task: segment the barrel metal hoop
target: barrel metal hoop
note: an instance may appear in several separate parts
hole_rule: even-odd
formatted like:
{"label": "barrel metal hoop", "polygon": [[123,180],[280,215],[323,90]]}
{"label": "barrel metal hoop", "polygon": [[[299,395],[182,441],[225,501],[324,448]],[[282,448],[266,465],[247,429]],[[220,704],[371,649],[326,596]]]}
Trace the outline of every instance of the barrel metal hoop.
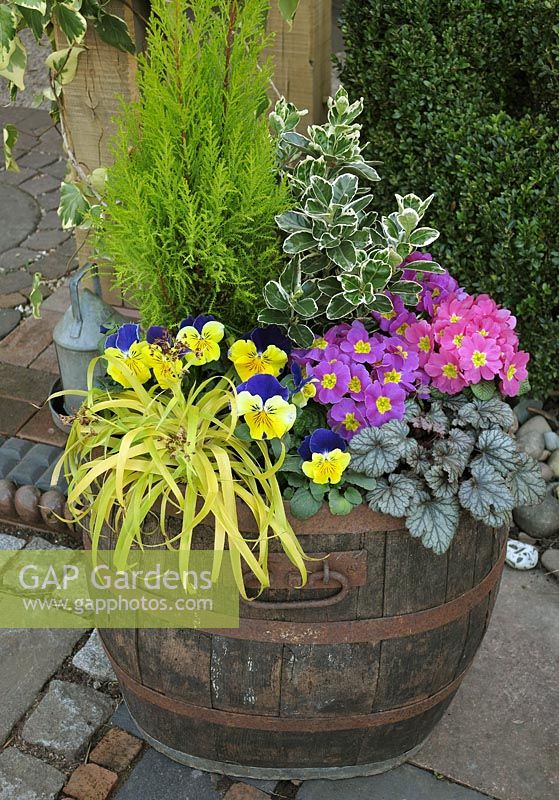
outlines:
{"label": "barrel metal hoop", "polygon": [[456,692],[468,669],[468,667],[452,681],[435,694],[416,702],[397,708],[360,715],[317,717],[312,718],[267,716],[225,711],[192,704],[176,698],[169,697],[140,683],[126,672],[109,656],[119,682],[139,699],[170,713],[224,727],[288,733],[316,732],[367,729],[393,724],[410,719],[427,711],[441,703]]}
{"label": "barrel metal hoop", "polygon": [[[452,600],[439,606],[412,613],[380,618],[319,623],[309,622],[284,622],[280,621],[242,618],[240,628],[224,629],[202,629],[205,633],[233,639],[296,645],[301,644],[327,644],[373,642],[410,636],[432,630],[458,620],[482,602],[497,584],[501,576],[506,553],[506,544],[498,560],[484,579],[471,589]],[[293,603],[291,608],[296,609],[298,604]]]}

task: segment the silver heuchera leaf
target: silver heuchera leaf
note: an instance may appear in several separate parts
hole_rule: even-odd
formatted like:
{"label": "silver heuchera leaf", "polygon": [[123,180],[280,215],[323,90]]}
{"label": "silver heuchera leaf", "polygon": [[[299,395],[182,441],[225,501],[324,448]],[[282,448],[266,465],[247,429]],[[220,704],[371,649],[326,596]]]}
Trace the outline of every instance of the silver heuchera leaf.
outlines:
{"label": "silver heuchera leaf", "polygon": [[427,484],[436,498],[454,498],[458,490],[458,483],[457,479],[452,481],[441,465],[434,465],[424,472],[424,476]]}
{"label": "silver heuchera leaf", "polygon": [[420,538],[425,547],[432,550],[437,554],[442,554],[447,551],[457,530],[460,514],[459,504],[455,498],[436,498],[428,497],[419,501],[407,516],[406,523],[411,535],[416,538]]}
{"label": "silver heuchera leaf", "polygon": [[391,474],[387,480],[381,479],[377,481],[377,486],[366,495],[370,508],[374,511],[384,513],[396,517],[403,517],[411,506],[415,505],[421,498],[429,497],[421,480],[414,476],[403,474]]}
{"label": "silver heuchera leaf", "polygon": [[507,431],[511,426],[513,422],[513,412],[509,405],[497,398],[493,398],[488,400],[482,400],[475,398],[473,401],[462,406],[458,411],[458,420],[461,425],[469,424],[476,428],[485,429],[498,426]]}
{"label": "silver heuchera leaf", "polygon": [[461,477],[468,464],[470,456],[473,450],[475,438],[470,432],[463,431],[457,428],[453,428],[445,439],[435,442],[433,446],[433,461],[444,469],[451,481],[454,481]]}
{"label": "silver heuchera leaf", "polygon": [[379,427],[364,428],[353,438],[350,444],[350,452],[352,456],[352,469],[365,474],[370,477],[379,477],[384,474],[393,472],[401,459],[406,459],[418,450],[418,444],[415,439],[408,438],[409,426],[401,420],[392,420]]}
{"label": "silver heuchera leaf", "polygon": [[514,497],[501,476],[494,468],[477,459],[470,467],[472,478],[461,484],[458,495],[461,505],[476,518],[488,524],[493,524],[494,515],[503,512],[512,511],[515,505]]}
{"label": "silver heuchera leaf", "polygon": [[491,428],[481,432],[477,440],[476,446],[481,454],[474,462],[493,467],[500,475],[505,477],[516,470],[518,462],[518,454],[515,441],[507,434],[497,428]]}
{"label": "silver heuchera leaf", "polygon": [[546,484],[542,476],[539,464],[524,453],[517,453],[517,469],[509,475],[507,479],[507,483],[511,491],[516,506],[525,505],[536,505],[544,499],[546,494]]}
{"label": "silver heuchera leaf", "polygon": [[384,426],[377,428],[365,428],[352,438],[350,445],[351,463],[352,469],[371,477],[379,477],[384,474],[392,472],[399,463],[399,453],[395,452],[382,433]]}

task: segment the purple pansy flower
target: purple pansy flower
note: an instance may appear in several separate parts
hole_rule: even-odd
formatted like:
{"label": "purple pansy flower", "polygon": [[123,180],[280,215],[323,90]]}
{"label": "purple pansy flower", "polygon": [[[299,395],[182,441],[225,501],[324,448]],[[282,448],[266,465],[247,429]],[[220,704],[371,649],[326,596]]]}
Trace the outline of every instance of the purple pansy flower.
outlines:
{"label": "purple pansy flower", "polygon": [[135,323],[125,323],[119,328],[117,332],[108,336],[105,342],[105,349],[112,348],[118,348],[124,355],[128,353],[132,345],[140,341],[140,325]]}
{"label": "purple pansy flower", "polygon": [[243,383],[240,384],[236,389],[237,394],[246,391],[255,396],[259,396],[264,402],[270,398],[278,396],[287,401],[289,397],[289,392],[288,388],[282,385],[274,376],[267,374],[261,374],[253,376]]}
{"label": "purple pansy flower", "polygon": [[311,461],[313,454],[317,453],[322,454],[326,454],[336,449],[344,451],[347,449],[347,444],[339,434],[327,429],[319,428],[305,438],[298,449],[298,453],[304,461]]}
{"label": "purple pansy flower", "polygon": [[204,326],[207,322],[214,321],[215,317],[212,315],[199,315],[197,316],[191,315],[186,318],[182,320],[179,326],[179,330],[180,330],[186,327],[194,327],[198,333],[201,333]]}
{"label": "purple pansy flower", "polygon": [[163,347],[168,347],[172,345],[172,342],[170,334],[167,328],[163,326],[150,326],[146,332],[146,341],[150,344],[156,344]]}
{"label": "purple pansy flower", "polygon": [[273,324],[265,327],[254,327],[248,335],[242,338],[249,339],[256,345],[258,352],[263,353],[269,345],[274,345],[289,355],[293,348],[291,340],[286,336],[278,325]]}

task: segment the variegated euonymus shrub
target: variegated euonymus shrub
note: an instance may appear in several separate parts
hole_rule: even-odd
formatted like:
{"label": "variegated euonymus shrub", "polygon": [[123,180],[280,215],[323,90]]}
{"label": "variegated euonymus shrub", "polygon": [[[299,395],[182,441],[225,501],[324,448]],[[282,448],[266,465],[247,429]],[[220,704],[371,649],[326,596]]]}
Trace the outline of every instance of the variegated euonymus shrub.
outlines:
{"label": "variegated euonymus shrub", "polygon": [[[385,217],[372,210],[372,185],[380,179],[373,163],[364,159],[360,139],[360,125],[355,121],[364,108],[361,100],[351,104],[342,86],[328,104],[328,122],[321,126],[310,126],[307,137],[294,130],[303,115],[292,105],[280,100],[271,116],[271,125],[278,138],[278,157],[282,173],[286,176],[296,207],[276,217],[277,224],[286,235],[282,248],[290,260],[279,279],[266,284],[264,295],[268,308],[259,315],[260,322],[285,326],[291,339],[300,347],[310,347],[317,329],[333,321],[367,318],[372,311],[390,313],[391,305],[384,293],[386,289],[407,303],[413,303],[420,288],[416,282],[403,277],[401,264],[416,248],[430,245],[440,235],[434,228],[418,227],[432,199],[422,200],[414,195],[396,196],[398,210]],[[424,271],[439,273],[445,272],[434,260],[424,266]]]}
{"label": "variegated euonymus shrub", "polygon": [[406,525],[411,534],[437,553],[447,551],[458,525],[461,509],[469,511],[474,518],[494,527],[508,527],[512,521],[512,511],[516,506],[537,503],[546,493],[538,464],[516,448],[515,440],[508,434],[513,418],[511,407],[497,398],[486,400],[458,395],[454,397],[441,396],[428,404],[408,401],[404,419],[391,421],[380,427],[363,428],[350,442],[353,469],[375,479],[375,486],[367,494],[367,501],[372,510],[406,518]]}

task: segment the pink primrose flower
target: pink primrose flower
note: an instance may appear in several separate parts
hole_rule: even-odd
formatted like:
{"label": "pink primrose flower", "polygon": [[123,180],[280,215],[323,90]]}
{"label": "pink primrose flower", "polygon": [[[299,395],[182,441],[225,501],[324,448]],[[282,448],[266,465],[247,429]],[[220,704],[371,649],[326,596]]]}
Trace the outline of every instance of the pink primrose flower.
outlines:
{"label": "pink primrose flower", "polygon": [[491,380],[502,368],[501,349],[495,340],[484,337],[477,332],[471,336],[466,336],[458,350],[460,361],[460,365],[469,384],[478,383],[481,379]]}
{"label": "pink primrose flower", "polygon": [[440,391],[451,395],[456,394],[462,390],[467,384],[464,376],[460,368],[460,361],[457,351],[444,351],[439,353],[432,353],[424,368],[426,373],[431,377],[433,386]]}
{"label": "pink primrose flower", "polygon": [[500,373],[501,380],[500,385],[501,392],[505,395],[510,396],[515,396],[519,393],[520,383],[526,379],[528,375],[526,367],[530,357],[529,353],[522,351],[505,354],[505,361]]}

